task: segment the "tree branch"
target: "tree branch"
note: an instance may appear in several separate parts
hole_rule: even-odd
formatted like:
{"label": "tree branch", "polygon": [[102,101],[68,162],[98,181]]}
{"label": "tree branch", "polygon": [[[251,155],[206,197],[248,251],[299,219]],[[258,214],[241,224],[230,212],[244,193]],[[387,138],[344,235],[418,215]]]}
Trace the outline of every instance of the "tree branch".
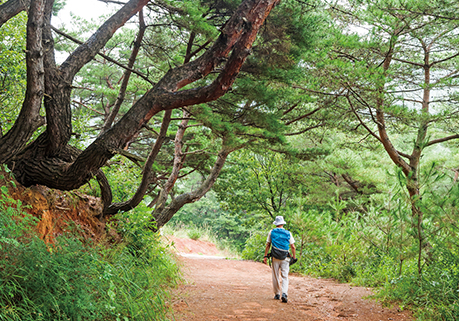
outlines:
{"label": "tree branch", "polygon": [[310,89],[296,85],[293,85],[292,88],[299,89],[309,92],[319,94],[321,95],[332,96],[336,97],[343,96],[343,90],[337,93],[332,93],[319,91],[311,89]]}
{"label": "tree branch", "polygon": [[86,105],[81,102],[80,102],[76,100],[72,100],[73,103],[77,104],[86,108],[100,115],[104,115],[105,114],[101,112]]}
{"label": "tree branch", "polygon": [[292,133],[287,133],[283,135],[287,136],[294,136],[302,134],[310,130],[324,126],[324,124],[322,123],[320,123],[313,126],[310,126],[300,131]]}
{"label": "tree branch", "polygon": [[323,108],[324,107],[317,107],[317,108],[295,119],[289,121],[284,125],[288,125],[287,126],[293,123],[308,117],[312,115]]}
{"label": "tree branch", "polygon": [[10,19],[28,8],[30,4],[30,0],[10,0],[0,5],[0,27],[6,22]]}
{"label": "tree branch", "polygon": [[[147,76],[140,72],[136,70],[124,65],[120,63],[114,59],[100,52],[96,54],[102,57],[108,61],[113,63],[122,68],[128,71],[137,75],[146,81],[153,85],[156,84],[150,80]],[[78,44],[83,44],[83,42],[71,36],[56,28],[52,26],[51,27],[53,31],[54,31],[60,35]]]}
{"label": "tree branch", "polygon": [[149,2],[149,0],[130,0],[118,11],[103,24],[85,43],[81,45],[64,61],[60,67],[60,71],[62,72],[64,80],[71,83],[76,73],[99,52],[118,29]]}
{"label": "tree branch", "polygon": [[183,165],[184,155],[182,152],[183,142],[183,137],[186,130],[189,119],[189,115],[188,111],[184,110],[183,113],[183,119],[180,124],[175,136],[174,145],[174,154],[173,167],[170,175],[168,179],[164,185],[160,193],[154,213],[160,213],[164,209],[168,196],[174,185],[179,175],[179,173]]}
{"label": "tree branch", "polygon": [[300,103],[296,103],[294,104],[287,110],[282,113],[283,116],[287,115],[289,113],[295,109],[299,104]]}
{"label": "tree branch", "polygon": [[109,151],[113,154],[118,154],[123,156],[127,158],[136,164],[140,167],[141,167],[140,162],[145,162],[145,159],[142,157],[129,152],[123,149],[110,149]]}
{"label": "tree branch", "polygon": [[352,111],[358,120],[361,125],[366,129],[368,133],[374,137],[380,142],[382,143],[382,142],[379,136],[374,133],[361,118],[356,111],[352,102],[349,96],[346,96],[346,100],[347,99]]}
{"label": "tree branch", "polygon": [[355,192],[359,194],[363,194],[363,192],[359,190],[359,188],[357,184],[357,181],[353,181],[351,177],[347,174],[342,174],[343,179],[348,183]]}
{"label": "tree branch", "polygon": [[130,56],[128,64],[128,69],[125,70],[123,80],[120,88],[119,93],[113,108],[110,113],[106,119],[102,128],[101,132],[104,132],[110,128],[115,118],[118,113],[122,103],[124,100],[131,73],[133,67],[139,51],[141,46],[142,39],[143,39],[146,28],[142,8],[139,12],[139,30],[136,38],[134,43],[134,47]]}
{"label": "tree branch", "polygon": [[[399,166],[403,171],[407,177],[411,171],[410,165],[404,160],[395,148],[392,143],[387,132],[385,124],[385,118],[383,108],[383,93],[384,88],[382,87],[378,89],[380,92],[378,97],[376,100],[376,118],[380,140],[384,148],[395,165]],[[393,56],[394,45],[391,39],[391,45],[382,64],[384,72],[386,74],[390,66]]]}
{"label": "tree branch", "polygon": [[162,122],[160,132],[158,137],[145,163],[142,175],[142,179],[140,184],[135,193],[130,200],[124,202],[111,204],[104,212],[104,217],[116,214],[120,211],[127,211],[131,209],[136,207],[142,200],[151,182],[150,178],[153,164],[161,148],[166,137],[167,132],[171,119],[172,111],[166,111]]}
{"label": "tree branch", "polygon": [[416,66],[423,68],[424,66],[423,64],[415,62],[413,62],[406,60],[398,58],[392,57],[393,60],[404,63],[411,65]]}
{"label": "tree branch", "polygon": [[430,146],[435,144],[447,141],[459,138],[459,134],[455,134],[455,135],[448,136],[446,137],[433,140],[429,141],[426,145],[426,146]]}
{"label": "tree branch", "polygon": [[430,68],[431,67],[433,66],[441,63],[455,58],[459,56],[459,52],[453,55],[440,60],[435,61],[430,64]]}
{"label": "tree branch", "polygon": [[158,229],[165,225],[179,209],[185,205],[185,204],[194,202],[198,200],[207,193],[214,184],[223,167],[228,155],[236,149],[231,149],[227,147],[223,147],[223,148],[218,154],[217,159],[209,175],[206,179],[199,187],[199,188],[191,192],[182,194],[176,197],[171,201],[169,205],[153,213],[153,217],[156,223],[156,229]]}

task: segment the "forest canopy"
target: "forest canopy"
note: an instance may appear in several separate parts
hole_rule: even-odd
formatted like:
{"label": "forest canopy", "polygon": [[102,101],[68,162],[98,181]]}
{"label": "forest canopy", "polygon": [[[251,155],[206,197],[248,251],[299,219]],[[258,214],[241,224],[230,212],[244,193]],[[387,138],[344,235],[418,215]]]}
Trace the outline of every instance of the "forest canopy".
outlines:
{"label": "forest canopy", "polygon": [[[77,189],[94,178],[98,181],[104,206],[103,218],[136,207],[146,194],[153,195],[153,218],[158,227],[162,226],[185,204],[198,200],[212,187],[230,153],[238,149],[266,142],[274,145],[283,142],[286,123],[300,123],[301,115],[308,112],[303,106],[292,107],[289,95],[290,73],[297,72],[297,64],[304,50],[314,41],[315,24],[321,17],[311,13],[312,5],[285,1],[265,23],[267,16],[279,1],[207,2],[130,1],[120,6],[115,13],[97,27],[89,25],[79,30],[81,34],[71,34],[52,25],[53,12],[63,4],[52,1],[9,1],[1,4],[1,26],[19,31],[7,35],[1,44],[13,53],[4,56],[2,66],[5,106],[2,121],[0,144],[0,162],[8,165],[20,183],[26,186],[38,184],[63,190]],[[114,203],[112,188],[102,169],[116,155],[120,155],[142,167],[142,179],[132,199]],[[194,191],[169,198],[177,179],[199,171],[205,178]],[[130,19],[138,25],[114,34]],[[23,58],[17,49],[25,45],[25,65],[16,63]],[[63,63],[56,63],[56,56],[68,53]],[[27,19],[27,30],[13,27],[22,25]],[[81,41],[82,33],[92,35]],[[282,119],[278,118],[282,112],[289,113]],[[229,92],[224,99],[218,99]]]}
{"label": "forest canopy", "polygon": [[458,204],[459,152],[459,45],[459,2],[451,0],[347,0],[343,1],[311,0],[150,0],[106,1],[115,10],[91,22],[74,16],[64,25],[56,25],[54,17],[66,2],[49,0],[0,0],[0,161],[23,186],[41,185],[64,191],[80,190],[100,197],[104,206],[98,220],[148,213],[146,227],[156,230],[169,223],[211,227],[220,238],[231,241],[248,259],[259,260],[266,233],[276,215],[283,215],[298,239],[299,271],[383,288],[382,295],[424,309],[419,315],[426,320],[453,320],[459,313],[457,286],[459,282]]}

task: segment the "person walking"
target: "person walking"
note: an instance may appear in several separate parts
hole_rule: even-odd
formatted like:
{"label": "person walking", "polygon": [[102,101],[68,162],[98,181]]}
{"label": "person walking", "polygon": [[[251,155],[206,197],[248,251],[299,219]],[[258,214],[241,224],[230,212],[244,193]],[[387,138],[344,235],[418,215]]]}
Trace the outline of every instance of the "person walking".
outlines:
{"label": "person walking", "polygon": [[[278,300],[282,298],[282,302],[287,303],[288,299],[288,277],[290,261],[292,258],[292,262],[296,262],[296,251],[294,243],[294,239],[291,233],[283,228],[286,223],[284,220],[283,216],[277,216],[273,224],[277,227],[270,231],[267,238],[264,256],[263,263],[267,265],[268,253],[271,246],[272,246],[271,254],[272,258],[272,278],[274,294],[275,294],[274,299]],[[290,246],[293,254],[290,256],[289,250]],[[280,284],[280,274],[282,278],[282,288]]]}

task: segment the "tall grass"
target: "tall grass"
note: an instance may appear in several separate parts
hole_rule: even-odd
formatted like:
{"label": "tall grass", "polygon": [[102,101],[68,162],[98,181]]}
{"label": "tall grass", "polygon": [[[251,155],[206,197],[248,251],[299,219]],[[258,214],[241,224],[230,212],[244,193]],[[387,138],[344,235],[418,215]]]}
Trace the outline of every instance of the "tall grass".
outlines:
{"label": "tall grass", "polygon": [[[423,249],[423,273],[419,276],[415,242],[404,229],[408,226],[396,207],[396,213],[379,211],[365,218],[357,213],[350,213],[334,221],[332,213],[324,211],[319,213],[312,211],[305,211],[288,227],[295,236],[297,255],[300,261],[292,267],[292,271],[319,277],[333,278],[342,282],[349,282],[356,285],[373,287],[375,291],[375,298],[388,305],[396,304],[402,309],[410,308],[418,321],[454,321],[459,320],[459,245],[457,239],[457,229],[444,230],[429,237],[429,247]],[[242,258],[259,261],[263,259],[267,231],[259,231],[253,233],[246,243]]]}
{"label": "tall grass", "polygon": [[70,233],[57,237],[53,245],[46,244],[31,231],[29,224],[35,220],[21,210],[21,203],[8,198],[6,189],[2,188],[0,198],[0,320],[10,321],[111,320],[167,320],[170,315],[170,308],[167,304],[171,287],[175,286],[179,278],[178,267],[166,247],[161,244],[158,234],[137,230],[144,223],[130,224],[128,219],[119,218],[115,227],[123,238],[123,242],[109,245],[93,244]]}

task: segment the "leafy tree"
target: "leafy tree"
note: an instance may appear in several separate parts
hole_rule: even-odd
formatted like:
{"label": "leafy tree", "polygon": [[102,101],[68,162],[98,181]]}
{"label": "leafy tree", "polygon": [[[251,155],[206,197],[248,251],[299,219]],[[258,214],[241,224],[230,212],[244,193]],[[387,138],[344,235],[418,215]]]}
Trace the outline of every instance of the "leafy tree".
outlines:
{"label": "leafy tree", "polygon": [[307,193],[304,198],[305,206],[331,210],[330,204],[332,199],[337,198],[338,202],[346,202],[345,211],[358,211],[365,212],[365,207],[373,200],[379,200],[379,195],[388,191],[391,184],[395,184],[395,177],[390,175],[392,165],[389,160],[385,161],[382,149],[374,143],[366,141],[361,141],[361,137],[351,132],[341,132],[339,128],[332,128],[328,127],[306,137],[298,137],[296,144],[310,146],[319,145],[321,153],[311,159],[306,159],[301,161],[302,171],[308,186]]}
{"label": "leafy tree", "polygon": [[231,209],[234,213],[249,213],[252,215],[258,213],[263,213],[263,216],[273,219],[278,215],[283,215],[288,208],[294,205],[293,202],[295,198],[302,195],[302,191],[301,187],[306,185],[304,181],[300,166],[297,159],[289,158],[282,154],[271,152],[267,152],[262,155],[253,152],[243,151],[230,158],[232,165],[227,167],[223,176],[216,185],[215,189],[224,207]]}

